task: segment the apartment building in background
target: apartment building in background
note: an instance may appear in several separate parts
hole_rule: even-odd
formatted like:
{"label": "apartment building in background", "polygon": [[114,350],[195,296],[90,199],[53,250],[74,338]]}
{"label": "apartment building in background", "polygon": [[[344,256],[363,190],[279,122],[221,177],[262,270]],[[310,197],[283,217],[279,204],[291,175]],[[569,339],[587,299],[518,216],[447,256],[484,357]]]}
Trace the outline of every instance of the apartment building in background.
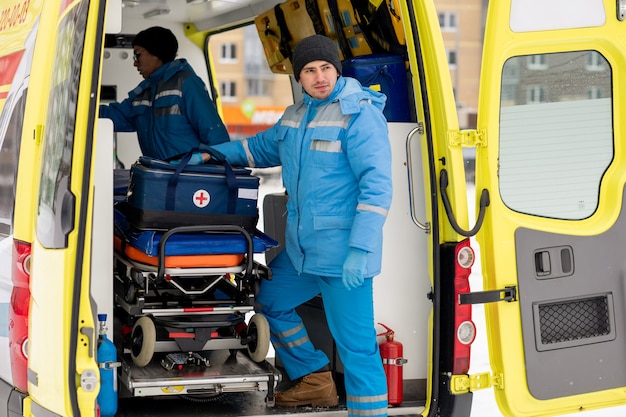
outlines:
{"label": "apartment building in background", "polygon": [[[212,37],[208,45],[212,53],[219,58],[213,63],[218,75],[219,95],[223,109],[223,117],[233,139],[247,137],[274,124],[283,112],[284,108],[293,102],[290,91],[290,80],[288,75],[272,73],[269,68],[255,26],[247,26],[238,30],[225,32]],[[484,16],[488,0],[435,0],[447,54],[452,82],[458,106],[459,123],[461,128],[475,128],[484,24]]]}
{"label": "apartment building in background", "polygon": [[289,75],[275,74],[270,71],[255,25],[249,25],[236,30],[224,32],[211,38],[209,45],[212,55],[218,57],[217,61],[213,63],[219,76],[217,80],[218,92],[223,111],[223,117],[232,139],[240,139],[252,135],[273,125],[279,118],[287,106],[293,103]]}
{"label": "apartment building in background", "polygon": [[485,18],[488,0],[435,0],[435,5],[437,10],[448,61],[459,117],[459,124],[461,128],[475,128],[479,86]]}

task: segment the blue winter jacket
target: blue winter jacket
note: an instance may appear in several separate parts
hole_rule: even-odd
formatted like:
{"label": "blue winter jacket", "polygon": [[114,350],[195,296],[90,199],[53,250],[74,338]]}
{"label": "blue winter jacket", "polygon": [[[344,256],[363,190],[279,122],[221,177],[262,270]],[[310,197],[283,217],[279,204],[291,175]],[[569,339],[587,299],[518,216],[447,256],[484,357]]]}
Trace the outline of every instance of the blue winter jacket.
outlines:
{"label": "blue winter jacket", "polygon": [[233,165],[256,167],[282,166],[283,183],[289,196],[286,235],[286,251],[297,271],[329,277],[341,277],[343,265],[350,247],[368,251],[366,277],[372,277],[380,273],[382,252],[382,230],[392,199],[391,153],[386,120],[382,112],[386,99],[384,95],[365,88],[354,78],[340,77],[330,97],[324,100],[317,100],[306,94],[302,101],[288,107],[280,120],[271,128],[243,141],[235,141],[211,147],[216,158],[225,157]]}
{"label": "blue winter jacket", "polygon": [[100,106],[100,117],[112,119],[115,132],[137,132],[140,147],[143,155],[163,160],[185,153],[194,148],[206,150],[208,146],[229,141],[229,135],[203,82],[195,73],[185,59],[178,59],[164,64],[129,93],[129,97],[120,103],[114,103]]}

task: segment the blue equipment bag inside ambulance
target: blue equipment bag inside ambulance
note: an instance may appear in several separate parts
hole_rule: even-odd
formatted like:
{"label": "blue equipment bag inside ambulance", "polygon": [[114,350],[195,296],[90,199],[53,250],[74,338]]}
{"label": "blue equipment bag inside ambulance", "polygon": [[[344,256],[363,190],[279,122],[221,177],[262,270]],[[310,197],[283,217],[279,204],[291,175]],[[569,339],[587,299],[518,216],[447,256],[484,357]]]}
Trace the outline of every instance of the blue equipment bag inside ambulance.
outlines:
{"label": "blue equipment bag inside ambulance", "polygon": [[258,198],[259,178],[252,175],[250,170],[243,168],[233,168],[227,162],[211,163],[200,165],[187,165],[188,157],[184,157],[179,164],[173,164],[153,158],[142,156],[131,167],[127,202],[118,203],[116,207],[123,212],[129,222],[139,229],[166,230],[181,226],[208,225],[230,225],[239,226],[254,233],[258,220]]}
{"label": "blue equipment bag inside ambulance", "polygon": [[387,99],[383,113],[389,122],[408,122],[412,121],[413,108],[409,99],[409,90],[407,79],[406,63],[402,55],[384,54],[373,54],[354,57],[342,62],[342,75],[358,79],[363,86],[385,94]]}

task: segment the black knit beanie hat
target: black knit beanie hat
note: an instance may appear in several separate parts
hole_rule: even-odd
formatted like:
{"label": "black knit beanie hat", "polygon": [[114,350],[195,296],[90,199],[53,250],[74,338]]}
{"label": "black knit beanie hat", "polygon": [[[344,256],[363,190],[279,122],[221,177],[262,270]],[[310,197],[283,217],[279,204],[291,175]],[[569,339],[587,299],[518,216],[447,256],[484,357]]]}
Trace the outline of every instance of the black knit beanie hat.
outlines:
{"label": "black knit beanie hat", "polygon": [[305,65],[312,61],[321,60],[331,63],[337,70],[340,75],[342,71],[342,67],[339,55],[337,44],[327,37],[322,35],[312,35],[300,41],[294,49],[292,58],[295,80],[299,81],[301,71]]}
{"label": "black knit beanie hat", "polygon": [[178,43],[174,34],[168,29],[158,26],[154,26],[139,32],[135,37],[132,43],[132,46],[140,46],[146,49],[151,54],[158,57],[165,63],[172,61],[175,59],[178,47]]}

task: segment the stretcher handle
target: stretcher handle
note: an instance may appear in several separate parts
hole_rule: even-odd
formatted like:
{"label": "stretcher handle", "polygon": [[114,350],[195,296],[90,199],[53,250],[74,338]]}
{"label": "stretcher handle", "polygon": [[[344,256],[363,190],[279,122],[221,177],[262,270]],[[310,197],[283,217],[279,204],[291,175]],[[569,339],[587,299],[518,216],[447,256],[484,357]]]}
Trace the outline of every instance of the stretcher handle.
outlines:
{"label": "stretcher handle", "polygon": [[244,276],[249,277],[251,274],[253,263],[253,251],[254,253],[253,241],[248,231],[239,226],[231,225],[193,225],[191,226],[182,226],[171,229],[164,233],[159,242],[157,279],[160,280],[164,278],[165,274],[165,245],[168,238],[173,235],[179,233],[187,233],[200,232],[216,234],[226,232],[234,232],[242,234],[246,240],[247,246],[246,255],[247,253],[247,263]]}

